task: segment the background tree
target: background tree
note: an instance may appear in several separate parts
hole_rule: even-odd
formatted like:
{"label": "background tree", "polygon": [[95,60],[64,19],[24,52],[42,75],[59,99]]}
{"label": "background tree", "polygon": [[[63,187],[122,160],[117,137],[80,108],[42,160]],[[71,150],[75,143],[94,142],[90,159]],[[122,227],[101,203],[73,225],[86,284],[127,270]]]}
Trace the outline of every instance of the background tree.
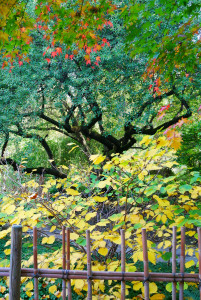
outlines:
{"label": "background tree", "polygon": [[[12,157],[5,158],[5,151],[10,137],[17,136],[26,139],[34,140],[46,153],[45,160],[49,160],[51,166],[48,169],[47,164],[25,168],[26,172],[47,173],[60,177],[65,177],[58,169],[58,161],[48,142],[49,131],[58,133],[73,139],[89,157],[90,151],[91,142],[96,142],[104,153],[109,157],[114,153],[121,153],[137,145],[137,136],[143,134],[154,135],[158,130],[166,129],[191,116],[193,107],[199,102],[200,94],[200,80],[199,65],[193,74],[184,72],[185,68],[180,61],[181,68],[177,65],[168,69],[168,75],[157,58],[150,64],[151,53],[139,50],[139,54],[132,57],[133,51],[133,43],[138,45],[143,33],[147,33],[148,27],[141,23],[140,13],[146,8],[138,5],[141,30],[137,40],[130,42],[131,49],[125,54],[125,45],[129,38],[128,15],[121,17],[122,8],[118,8],[113,16],[109,15],[110,11],[106,11],[101,24],[96,24],[100,28],[96,28],[98,42],[92,44],[83,33],[81,40],[83,47],[79,47],[75,42],[78,36],[69,32],[68,38],[72,37],[71,44],[66,40],[59,40],[57,35],[64,26],[62,22],[70,8],[72,13],[81,10],[80,6],[70,7],[66,6],[61,16],[61,28],[56,27],[56,33],[52,32],[54,22],[45,15],[45,10],[48,16],[49,9],[42,4],[36,8],[36,13],[41,13],[36,21],[41,24],[52,22],[52,26],[48,30],[57,37],[43,36],[46,29],[38,25],[36,30],[32,32],[30,37],[32,42],[29,46],[29,52],[28,65],[18,53],[18,62],[10,55],[7,62],[2,58],[3,68],[1,72],[1,110],[0,123],[3,142],[2,143],[1,164],[11,164],[15,170],[20,163]],[[84,6],[84,14],[79,21],[88,16],[85,11],[91,10],[92,4]],[[175,25],[169,24],[170,33],[175,33],[180,23]],[[158,36],[164,35],[164,26],[157,26]],[[9,72],[6,65],[11,58],[11,68]],[[88,35],[93,33],[87,26],[81,30],[89,30]],[[55,8],[54,4],[50,9],[50,17]],[[151,12],[155,8],[146,3]],[[156,14],[153,14],[153,25],[156,21]],[[161,7],[162,3],[159,2],[157,8]],[[171,138],[175,138],[171,131]],[[146,37],[150,42],[150,36]]]}

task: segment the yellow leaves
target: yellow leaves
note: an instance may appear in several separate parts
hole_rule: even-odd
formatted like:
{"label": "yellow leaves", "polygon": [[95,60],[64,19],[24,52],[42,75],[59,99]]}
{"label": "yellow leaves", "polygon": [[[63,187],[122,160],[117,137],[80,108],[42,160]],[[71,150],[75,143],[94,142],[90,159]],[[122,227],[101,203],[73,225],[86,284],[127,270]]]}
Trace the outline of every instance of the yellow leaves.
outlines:
{"label": "yellow leaves", "polygon": [[34,282],[30,281],[26,284],[26,287],[25,285],[26,290],[31,291],[29,290],[33,290],[33,283]]}
{"label": "yellow leaves", "polygon": [[135,264],[138,260],[143,261],[143,252],[142,251],[138,251],[133,254],[133,260]]}
{"label": "yellow leaves", "polygon": [[138,177],[140,180],[144,180],[144,177],[149,173],[145,170],[143,170],[138,176]]}
{"label": "yellow leaves", "polygon": [[106,256],[108,253],[108,249],[106,248],[100,248],[98,251],[98,253],[104,256]]}
{"label": "yellow leaves", "polygon": [[56,228],[56,227],[57,226],[53,225],[50,230],[49,232],[53,232]]}
{"label": "yellow leaves", "polygon": [[109,270],[107,271],[115,271],[119,265],[121,263],[119,261],[116,261],[112,262],[109,264],[107,269]]}
{"label": "yellow leaves", "polygon": [[165,249],[171,246],[171,242],[169,241],[165,241],[164,243],[164,247],[163,248]]}
{"label": "yellow leaves", "polygon": [[141,220],[143,220],[141,215],[132,214],[131,216],[130,214],[130,220],[132,224],[137,224],[141,222]]}
{"label": "yellow leaves", "polygon": [[106,156],[104,156],[97,154],[99,155],[92,155],[90,156],[90,160],[93,161],[94,164],[99,164],[105,160]]}
{"label": "yellow leaves", "polygon": [[162,165],[165,167],[172,168],[173,166],[174,165],[178,165],[178,163],[174,162],[167,162]]}
{"label": "yellow leaves", "polygon": [[158,289],[156,284],[154,282],[150,282],[149,284],[149,288],[150,294],[152,294],[156,293]]}
{"label": "yellow leaves", "polygon": [[98,187],[101,188],[105,188],[107,184],[108,185],[111,185],[111,182],[109,177],[107,180],[101,181],[98,183]]}
{"label": "yellow leaves", "polygon": [[160,242],[157,247],[159,249],[163,247],[163,242]]}
{"label": "yellow leaves", "polygon": [[145,144],[147,147],[151,141],[151,140],[150,136],[144,136],[142,140],[141,140],[139,144],[141,144],[139,145]]}
{"label": "yellow leaves", "polygon": [[156,142],[157,144],[157,148],[159,148],[163,147],[168,146],[170,142],[163,136],[164,137],[159,137]]}
{"label": "yellow leaves", "polygon": [[66,191],[69,195],[74,196],[80,195],[80,193],[76,190],[69,188],[67,188]]}
{"label": "yellow leaves", "polygon": [[148,255],[148,259],[151,263],[156,264],[156,257],[154,252],[150,252],[149,250]]}
{"label": "yellow leaves", "polygon": [[42,240],[42,244],[53,244],[55,240],[55,238],[53,235],[49,237],[44,237]]}
{"label": "yellow leaves", "polygon": [[10,255],[11,251],[11,249],[7,249],[5,251],[4,249],[4,253],[7,255]]}
{"label": "yellow leaves", "polygon": [[0,286],[0,292],[3,293],[6,291],[6,287],[4,286]]}
{"label": "yellow leaves", "polygon": [[57,286],[55,285],[53,285],[49,287],[49,293],[54,294],[57,290]]}
{"label": "yellow leaves", "polygon": [[157,200],[158,204],[163,207],[171,205],[170,204],[170,202],[164,199],[159,198],[157,195],[153,195],[153,198]]}
{"label": "yellow leaves", "polygon": [[6,214],[11,215],[15,210],[15,205],[13,204],[8,205],[10,204],[6,205],[3,209],[3,210]]}
{"label": "yellow leaves", "polygon": [[82,290],[85,284],[84,280],[80,280],[79,279],[75,280],[75,288],[81,290]]}
{"label": "yellow leaves", "polygon": [[185,266],[187,268],[189,268],[195,265],[195,262],[192,260],[191,260],[187,262],[186,261]]}
{"label": "yellow leaves", "polygon": [[163,214],[161,218],[161,221],[165,224],[167,220],[167,218],[165,214]]}
{"label": "yellow leaves", "polygon": [[80,236],[76,233],[74,232],[70,234],[70,239],[75,240]]}
{"label": "yellow leaves", "polygon": [[57,291],[55,294],[56,297],[59,298],[63,295],[62,294],[60,291]]}
{"label": "yellow leaves", "polygon": [[158,294],[158,293],[150,297],[150,300],[161,300],[165,299],[165,295],[163,294]]}
{"label": "yellow leaves", "polygon": [[105,219],[103,219],[95,225],[100,226],[106,226],[109,222],[110,224],[109,220]]}
{"label": "yellow leaves", "polygon": [[133,290],[136,291],[137,291],[143,287],[143,283],[141,282],[135,282],[133,286]]}
{"label": "yellow leaves", "polygon": [[120,245],[121,243],[121,237],[119,236],[120,237],[115,237],[111,238],[111,241],[115,243],[116,244]]}
{"label": "yellow leaves", "polygon": [[158,150],[159,149],[154,149],[150,150],[145,153],[145,157],[149,157],[149,158],[153,157],[157,154]]}
{"label": "yellow leaves", "polygon": [[97,214],[97,212],[92,212],[94,213],[87,213],[86,217],[85,215],[85,220],[88,221],[92,218],[96,216]]}
{"label": "yellow leaves", "polygon": [[11,228],[6,229],[8,230],[4,230],[0,231],[0,239],[4,238],[7,234],[11,232]]}
{"label": "yellow leaves", "polygon": [[103,202],[107,200],[109,198],[105,197],[95,196],[92,198],[97,202]]}

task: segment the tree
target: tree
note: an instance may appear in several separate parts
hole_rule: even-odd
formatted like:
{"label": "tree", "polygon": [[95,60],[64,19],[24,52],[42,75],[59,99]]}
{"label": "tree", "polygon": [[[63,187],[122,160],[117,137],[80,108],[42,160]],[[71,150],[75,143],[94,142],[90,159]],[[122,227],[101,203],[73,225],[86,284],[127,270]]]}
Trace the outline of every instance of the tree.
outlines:
{"label": "tree", "polygon": [[[46,173],[61,177],[66,177],[58,169],[56,160],[47,140],[47,134],[50,130],[61,133],[71,138],[82,147],[86,154],[90,155],[89,141],[96,141],[101,146],[101,150],[109,157],[114,153],[121,153],[137,145],[138,135],[145,134],[152,135],[161,130],[166,129],[180,121],[191,116],[192,112],[191,107],[200,98],[200,75],[198,65],[195,73],[183,73],[177,66],[169,73],[169,77],[160,69],[160,65],[155,59],[155,66],[147,65],[150,58],[149,54],[140,50],[138,55],[132,56],[132,49],[125,54],[125,44],[128,37],[123,20],[118,11],[112,16],[107,16],[108,20],[98,33],[98,38],[101,44],[90,45],[87,41],[79,52],[76,43],[66,52],[67,45],[63,43],[52,44],[49,40],[45,39],[39,28],[31,34],[32,41],[29,52],[29,63],[24,64],[21,58],[18,62],[14,61],[12,68],[9,73],[4,63],[1,73],[1,104],[3,113],[0,117],[1,131],[4,137],[1,164],[10,164],[17,170],[19,163],[11,158],[5,158],[5,152],[10,136],[19,136],[23,138],[33,139],[44,148],[51,165],[50,169],[43,166],[26,168],[26,172]],[[163,28],[158,27],[158,33],[163,33]]]}

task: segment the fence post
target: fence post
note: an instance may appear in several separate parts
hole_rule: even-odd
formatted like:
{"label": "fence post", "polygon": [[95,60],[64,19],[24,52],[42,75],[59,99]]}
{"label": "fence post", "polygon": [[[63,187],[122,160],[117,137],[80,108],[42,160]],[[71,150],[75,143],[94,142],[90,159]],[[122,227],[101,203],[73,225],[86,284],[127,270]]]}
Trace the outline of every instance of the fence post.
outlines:
{"label": "fence post", "polygon": [[20,225],[14,225],[12,226],[11,239],[11,246],[10,267],[10,272],[9,277],[10,275],[9,292],[9,300],[20,300],[20,292],[21,272],[21,254],[22,234],[22,226]]}

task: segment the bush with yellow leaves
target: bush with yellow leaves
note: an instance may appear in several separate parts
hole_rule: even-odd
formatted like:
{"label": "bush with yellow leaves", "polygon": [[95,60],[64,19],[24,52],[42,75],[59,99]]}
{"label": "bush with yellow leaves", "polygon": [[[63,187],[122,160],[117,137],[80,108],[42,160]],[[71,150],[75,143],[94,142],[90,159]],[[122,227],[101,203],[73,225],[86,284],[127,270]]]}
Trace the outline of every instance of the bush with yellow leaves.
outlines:
{"label": "bush with yellow leaves", "polygon": [[[136,271],[139,262],[143,261],[141,229],[146,227],[148,234],[148,259],[154,266],[159,258],[167,260],[165,253],[171,246],[172,226],[187,226],[186,235],[197,240],[196,227],[201,226],[201,205],[199,201],[201,197],[201,189],[200,185],[201,177],[198,172],[193,172],[189,182],[185,182],[185,177],[181,175],[183,171],[174,160],[175,150],[171,148],[171,142],[163,136],[153,137],[145,136],[140,143],[142,148],[121,155],[115,154],[110,161],[101,155],[91,155],[91,165],[88,169],[79,169],[74,166],[69,166],[69,174],[67,179],[57,179],[49,178],[42,187],[42,192],[38,195],[39,185],[34,179],[23,184],[26,188],[24,194],[6,195],[0,204],[1,214],[0,224],[22,224],[24,233],[35,226],[49,229],[48,235],[42,239],[42,244],[52,244],[55,240],[55,230],[64,225],[71,229],[71,268],[82,270],[86,268],[87,259],[86,254],[86,230],[90,229],[92,244],[91,248],[93,261],[91,270],[104,271],[120,271],[120,252],[119,247],[121,243],[120,229],[126,229],[126,240],[127,256],[126,271]],[[110,287],[106,289],[103,281],[95,281],[93,285],[93,296],[99,295],[101,299],[120,299],[120,283],[109,281]],[[55,268],[62,268],[61,249],[57,249],[50,258],[46,255],[39,255],[40,267],[46,268],[53,264]],[[134,297],[139,294],[143,295],[144,291],[142,282],[127,284],[127,295]],[[72,280],[72,284],[76,293],[84,297],[87,286],[86,280]],[[150,283],[150,289],[151,299],[163,299],[163,291],[154,283]],[[165,167],[174,171],[174,176],[164,177],[162,171]],[[186,250],[190,256],[197,255],[195,249],[190,246]],[[4,238],[10,231],[10,227],[0,232],[0,238]],[[27,267],[32,264],[33,256],[27,261],[23,265]],[[195,263],[193,259],[186,264],[186,268],[192,267]],[[49,293],[58,293],[54,286]]]}

